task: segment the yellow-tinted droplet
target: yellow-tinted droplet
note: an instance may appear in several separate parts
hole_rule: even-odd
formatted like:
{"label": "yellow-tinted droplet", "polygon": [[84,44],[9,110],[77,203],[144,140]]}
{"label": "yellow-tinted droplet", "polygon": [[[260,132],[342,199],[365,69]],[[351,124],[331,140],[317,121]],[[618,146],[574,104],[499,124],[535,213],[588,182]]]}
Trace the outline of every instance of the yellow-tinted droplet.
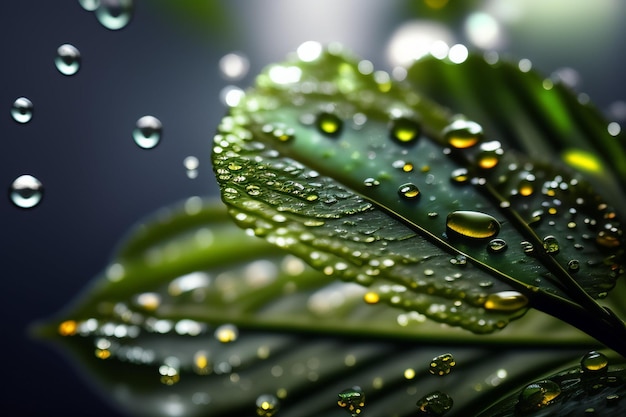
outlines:
{"label": "yellow-tinted droplet", "polygon": [[551,254],[557,254],[560,250],[560,248],[558,240],[553,236],[550,235],[543,238],[543,246],[546,253]]}
{"label": "yellow-tinted droplet", "polygon": [[603,354],[599,352],[595,351],[589,351],[581,360],[581,367],[583,371],[589,373],[594,372],[606,372],[608,369],[608,358]]}
{"label": "yellow-tinted droplet", "polygon": [[420,128],[419,124],[415,121],[404,117],[393,119],[390,124],[390,134],[393,139],[402,144],[412,144],[416,143],[420,133]]}
{"label": "yellow-tinted droplet", "polygon": [[456,364],[453,355],[449,353],[447,353],[438,356],[432,359],[429,366],[429,372],[434,375],[443,376],[448,375]]}
{"label": "yellow-tinted droplet", "polygon": [[602,163],[595,155],[585,151],[575,149],[571,149],[564,152],[562,157],[565,162],[569,165],[577,169],[593,173],[601,172],[602,168]]}
{"label": "yellow-tinted droplet", "polygon": [[368,304],[377,304],[380,300],[380,295],[377,293],[370,291],[364,294],[364,301]]}
{"label": "yellow-tinted droplet", "polygon": [[451,175],[451,179],[453,182],[461,184],[466,183],[470,180],[470,176],[468,170],[465,168],[459,168],[452,171]]}
{"label": "yellow-tinted droplet", "polygon": [[76,334],[78,326],[77,322],[73,320],[67,320],[63,322],[58,326],[58,333],[62,336],[72,336]]}
{"label": "yellow-tinted droplet", "polygon": [[519,401],[517,406],[520,411],[524,413],[540,409],[548,405],[561,394],[561,390],[558,384],[549,380],[543,380],[527,385],[520,394]]}
{"label": "yellow-tinted droplet", "polygon": [[358,387],[354,387],[349,389],[344,390],[338,394],[338,400],[337,404],[348,412],[350,413],[351,417],[355,417],[361,414],[363,408],[365,404],[365,396],[362,390]]}
{"label": "yellow-tinted droplet", "polygon": [[318,116],[316,121],[318,129],[323,133],[330,136],[336,136],[340,133],[343,123],[341,119],[335,114],[326,112],[321,112]]}
{"label": "yellow-tinted droplet", "polygon": [[412,200],[417,199],[420,195],[420,191],[418,187],[414,184],[412,183],[408,183],[401,185],[398,189],[398,194],[403,198],[407,200]]}
{"label": "yellow-tinted droplet", "polygon": [[410,368],[406,368],[404,372],[404,378],[409,380],[414,378],[416,374],[414,369]]}
{"label": "yellow-tinted droplet", "polygon": [[402,170],[405,172],[412,172],[414,168],[414,165],[412,163],[408,162],[407,162],[402,166]]}
{"label": "yellow-tinted droplet", "polygon": [[211,369],[210,365],[211,363],[209,357],[209,352],[202,350],[198,351],[194,354],[193,361],[193,368],[196,373],[200,375],[205,375],[210,373]]}
{"label": "yellow-tinted droplet", "polygon": [[600,231],[596,238],[596,243],[604,247],[609,248],[615,248],[620,246],[620,241],[619,237],[609,231]]}
{"label": "yellow-tinted droplet", "polygon": [[482,140],[483,136],[483,131],[482,126],[475,122],[464,120],[456,120],[442,130],[443,136],[447,143],[454,148],[459,149],[464,149],[472,147]]}
{"label": "yellow-tinted droplet", "polygon": [[256,412],[258,416],[263,417],[272,417],[279,409],[279,400],[273,395],[267,394],[263,394],[258,397],[256,401]]}
{"label": "yellow-tinted droplet", "polygon": [[518,190],[519,195],[524,196],[529,196],[533,194],[534,190],[534,186],[532,182],[527,180],[522,180],[519,185]]}
{"label": "yellow-tinted droplet", "polygon": [[456,211],[448,214],[446,221],[446,226],[449,237],[458,236],[481,239],[493,237],[497,235],[500,229],[500,224],[495,218],[485,213],[474,211]]}
{"label": "yellow-tinted droplet", "polygon": [[495,293],[488,295],[484,304],[484,308],[487,310],[494,311],[513,312],[526,307],[528,303],[528,298],[522,294],[516,291],[503,291],[501,292]]}
{"label": "yellow-tinted droplet", "polygon": [[216,339],[222,343],[228,343],[236,341],[238,337],[238,331],[237,327],[231,324],[225,324],[220,326],[216,329],[214,334]]}

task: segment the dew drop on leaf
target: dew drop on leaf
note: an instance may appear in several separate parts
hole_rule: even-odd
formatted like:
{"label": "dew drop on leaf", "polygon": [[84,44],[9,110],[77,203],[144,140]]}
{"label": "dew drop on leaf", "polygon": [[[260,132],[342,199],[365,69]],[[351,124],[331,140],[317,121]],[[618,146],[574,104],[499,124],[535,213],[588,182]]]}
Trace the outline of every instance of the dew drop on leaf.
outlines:
{"label": "dew drop on leaf", "polygon": [[463,184],[469,182],[470,178],[469,171],[465,168],[459,168],[452,171],[451,175],[451,179],[454,183]]}
{"label": "dew drop on leaf", "polygon": [[507,243],[506,241],[502,239],[496,238],[497,239],[492,239],[488,244],[488,250],[493,253],[501,253],[505,251],[508,247]]}
{"label": "dew drop on leaf", "polygon": [[487,296],[484,305],[484,309],[492,311],[517,311],[527,306],[528,302],[528,298],[522,294],[516,291],[501,291],[503,292],[494,293]]}
{"label": "dew drop on leaf", "polygon": [[591,351],[585,354],[581,360],[581,367],[583,371],[587,373],[606,372],[608,369],[608,358],[603,354],[599,352],[595,351]]}
{"label": "dew drop on leaf", "polygon": [[390,137],[399,143],[406,145],[412,145],[416,143],[420,133],[420,128],[419,124],[415,121],[405,117],[402,117],[395,119],[390,122]]}
{"label": "dew drop on leaf", "polygon": [[438,355],[438,356],[432,359],[429,365],[429,371],[432,375],[443,376],[448,375],[456,364],[455,360],[452,354],[448,353]]}
{"label": "dew drop on leaf", "polygon": [[479,168],[484,169],[490,169],[495,167],[499,162],[503,154],[503,150],[499,141],[492,141],[481,144],[480,148],[480,152],[477,159],[477,164]]}
{"label": "dew drop on leaf", "polygon": [[454,148],[459,149],[464,149],[472,147],[482,140],[483,136],[483,131],[482,126],[475,122],[459,119],[454,121],[449,125],[443,129],[442,134],[447,143]]}
{"label": "dew drop on leaf", "polygon": [[43,196],[43,185],[38,179],[31,175],[21,175],[13,181],[10,187],[9,194],[10,199],[15,206],[26,209],[35,207],[39,204]]}
{"label": "dew drop on leaf", "polygon": [[119,30],[127,26],[133,16],[134,2],[133,0],[100,0],[99,5],[94,11],[96,17],[102,26],[110,30]]}
{"label": "dew drop on leaf", "polygon": [[342,391],[338,394],[338,400],[337,402],[338,406],[346,410],[353,417],[360,415],[365,404],[365,395],[363,391],[358,387],[351,387],[353,388],[346,389]]}
{"label": "dew drop on leaf", "polygon": [[550,235],[543,238],[543,246],[546,253],[551,254],[557,254],[560,250],[560,248],[558,240],[554,236]]}
{"label": "dew drop on leaf", "polygon": [[279,400],[276,396],[269,394],[261,394],[256,400],[256,414],[261,417],[272,417],[279,410],[280,406]]}
{"label": "dew drop on leaf", "polygon": [[408,200],[413,200],[417,199],[420,195],[420,191],[419,189],[415,184],[411,183],[407,183],[402,185],[398,188],[398,193],[403,199]]}
{"label": "dew drop on leaf", "polygon": [[54,62],[57,69],[61,74],[69,76],[76,74],[80,68],[81,62],[81,55],[78,49],[74,46],[70,44],[63,44],[57,48],[57,55]]}
{"label": "dew drop on leaf", "polygon": [[480,239],[493,237],[497,235],[500,229],[500,224],[495,218],[485,213],[474,211],[456,211],[448,214],[446,221],[446,225],[448,237],[457,236]]}
{"label": "dew drop on leaf", "polygon": [[573,259],[569,261],[567,265],[569,271],[571,272],[575,272],[579,271],[580,267],[580,261],[575,259]]}
{"label": "dew drop on leaf", "polygon": [[133,131],[133,139],[138,146],[144,149],[152,149],[158,145],[162,136],[162,123],[155,116],[146,115],[137,120],[135,129]]}
{"label": "dew drop on leaf", "polygon": [[217,340],[222,343],[230,343],[236,341],[238,337],[239,333],[238,328],[231,324],[223,324],[216,328],[214,335]]}
{"label": "dew drop on leaf", "polygon": [[32,102],[28,98],[24,97],[18,97],[14,102],[11,109],[11,115],[14,120],[19,123],[28,123],[32,119],[33,115],[34,107]]}
{"label": "dew drop on leaf", "polygon": [[561,390],[558,384],[550,380],[544,380],[532,383],[523,388],[519,396],[519,400],[517,407],[520,411],[524,413],[540,409],[548,405],[561,394]]}
{"label": "dew drop on leaf", "polygon": [[419,399],[416,404],[418,408],[418,415],[425,417],[440,417],[446,414],[453,406],[453,400],[449,395],[440,391],[434,391]]}
{"label": "dew drop on leaf", "polygon": [[321,112],[316,119],[316,124],[319,130],[326,135],[331,136],[338,136],[341,131],[343,123],[339,117],[333,113],[325,112]]}

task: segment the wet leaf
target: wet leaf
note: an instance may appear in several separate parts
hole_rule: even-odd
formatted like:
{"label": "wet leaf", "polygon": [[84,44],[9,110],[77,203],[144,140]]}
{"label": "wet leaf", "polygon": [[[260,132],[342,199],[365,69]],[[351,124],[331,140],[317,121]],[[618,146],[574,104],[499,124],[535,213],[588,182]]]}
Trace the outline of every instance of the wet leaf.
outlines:
{"label": "wet leaf", "polygon": [[529,297],[538,308],[540,297],[547,297],[549,303],[570,307],[569,299],[593,310],[596,306],[585,297],[603,297],[623,272],[623,234],[618,214],[578,172],[554,164],[548,165],[507,146],[505,142],[482,131],[480,123],[450,113],[416,93],[411,84],[394,83],[384,72],[361,73],[357,59],[333,44],[328,50],[309,42],[286,62],[268,67],[258,78],[255,88],[248,91],[244,100],[223,119],[214,141],[213,162],[222,197],[238,225],[293,253],[326,274],[370,287],[379,301],[482,334],[502,328],[526,311]]}

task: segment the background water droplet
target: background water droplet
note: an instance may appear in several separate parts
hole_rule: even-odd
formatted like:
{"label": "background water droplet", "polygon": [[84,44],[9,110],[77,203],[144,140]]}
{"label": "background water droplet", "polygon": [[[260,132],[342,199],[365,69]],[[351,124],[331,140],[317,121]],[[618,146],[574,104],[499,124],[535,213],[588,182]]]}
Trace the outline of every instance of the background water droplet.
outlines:
{"label": "background water droplet", "polygon": [[233,80],[239,80],[243,78],[247,75],[249,68],[249,61],[247,57],[241,53],[237,53],[233,52],[225,55],[220,59],[219,63],[219,67],[222,74],[226,79]]}
{"label": "background water droplet", "polygon": [[84,10],[89,11],[94,11],[98,8],[100,4],[100,0],[78,0],[79,3]]}
{"label": "background water droplet", "polygon": [[325,112],[321,112],[318,116],[316,121],[318,129],[325,134],[332,136],[336,136],[340,133],[343,123],[340,118],[336,115],[331,113]]}
{"label": "background water droplet", "polygon": [[396,119],[392,120],[390,124],[390,134],[393,139],[402,144],[412,144],[416,143],[420,133],[420,127],[418,123],[413,120],[403,117]]}
{"label": "background water droplet", "polygon": [[193,156],[187,156],[183,161],[183,165],[185,166],[186,170],[186,174],[188,178],[192,179],[197,178],[198,174],[199,161],[197,157]]}
{"label": "background water droplet", "polygon": [[21,175],[12,182],[9,192],[9,196],[14,205],[21,208],[31,208],[37,206],[40,202],[43,196],[43,185],[38,179],[31,175]]}
{"label": "background water droplet", "polygon": [[416,404],[418,408],[418,415],[428,417],[440,417],[447,413],[453,407],[453,399],[448,394],[438,391],[434,391],[419,399]]}
{"label": "background water droplet", "polygon": [[216,339],[222,343],[230,343],[236,341],[238,337],[239,333],[237,327],[231,324],[225,324],[220,326],[216,329],[214,334]]}
{"label": "background water droplet", "polygon": [[148,115],[137,120],[135,129],[133,131],[133,137],[136,144],[143,149],[151,149],[157,146],[161,140],[162,132],[162,123],[155,117]]}
{"label": "background water droplet", "polygon": [[134,0],[99,0],[99,6],[94,11],[96,17],[102,26],[110,30],[119,30],[127,26],[133,16],[134,6]]}
{"label": "background water droplet", "polygon": [[458,149],[465,149],[474,146],[483,139],[483,130],[481,125],[475,122],[460,119],[454,121],[442,131],[443,136],[447,143],[451,146]]}
{"label": "background water droplet", "polygon": [[29,99],[25,97],[18,97],[14,102],[11,111],[11,115],[14,120],[19,123],[25,123],[29,122],[32,118],[34,109],[33,103]]}
{"label": "background water droplet", "polygon": [[263,417],[272,417],[279,410],[280,406],[279,400],[276,396],[269,394],[263,394],[258,397],[256,401],[256,412],[258,416]]}
{"label": "background water droplet", "polygon": [[55,59],[55,65],[59,72],[64,75],[73,75],[79,71],[81,63],[81,55],[78,49],[74,46],[70,44],[63,44],[57,48],[57,55]]}

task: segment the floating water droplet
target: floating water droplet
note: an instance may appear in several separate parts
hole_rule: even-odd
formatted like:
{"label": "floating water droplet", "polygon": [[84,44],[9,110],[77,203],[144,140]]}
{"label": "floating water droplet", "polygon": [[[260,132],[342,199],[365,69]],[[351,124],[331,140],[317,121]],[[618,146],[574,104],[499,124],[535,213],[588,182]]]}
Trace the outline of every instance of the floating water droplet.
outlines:
{"label": "floating water droplet", "polygon": [[390,132],[391,139],[392,138],[399,143],[406,145],[416,143],[420,133],[420,128],[419,124],[415,121],[411,119],[405,117],[402,117],[391,120],[389,128]]}
{"label": "floating water droplet", "polygon": [[561,394],[561,390],[558,384],[549,380],[543,380],[527,385],[520,394],[517,406],[520,411],[527,412],[538,410],[548,405]]}
{"label": "floating water droplet", "polygon": [[29,122],[32,118],[34,109],[33,103],[29,99],[25,97],[19,97],[13,103],[11,111],[11,115],[14,120],[19,123],[25,123]]}
{"label": "floating water droplet", "polygon": [[505,251],[508,247],[507,243],[506,241],[502,239],[496,238],[497,239],[492,239],[488,244],[488,250],[493,253],[500,253]]}
{"label": "floating water droplet", "polygon": [[326,112],[322,112],[317,116],[316,123],[319,130],[323,133],[330,136],[338,136],[341,131],[343,123],[341,119],[336,115],[332,113]]}
{"label": "floating water droplet", "polygon": [[70,44],[63,44],[57,48],[57,55],[55,59],[55,65],[57,69],[61,74],[69,76],[77,73],[80,68],[81,62],[81,55],[78,49],[74,46]]}
{"label": "floating water droplet", "polygon": [[435,391],[428,394],[418,400],[416,404],[418,408],[418,412],[420,416],[429,417],[440,417],[446,414],[453,406],[453,399],[447,394],[439,391]]}
{"label": "floating water droplet", "polygon": [[231,324],[223,324],[216,328],[214,335],[217,340],[222,343],[230,343],[236,341],[238,337],[239,333],[237,327]]}
{"label": "floating water droplet", "polygon": [[500,227],[499,222],[493,217],[485,213],[474,211],[456,211],[448,214],[446,221],[446,226],[449,237],[456,235],[459,236],[479,239],[493,237],[498,234]]}
{"label": "floating water droplet", "polygon": [[603,354],[599,352],[595,351],[589,351],[581,360],[581,367],[584,372],[589,373],[604,372],[608,371],[608,358]]}
{"label": "floating water droplet", "polygon": [[459,149],[464,149],[472,147],[482,140],[483,136],[483,131],[482,126],[475,122],[459,119],[454,121],[443,129],[442,134],[447,143],[454,148]]}
{"label": "floating water droplet", "polygon": [[137,120],[135,129],[133,131],[133,137],[136,144],[143,149],[151,149],[157,146],[161,140],[162,132],[162,123],[155,116],[146,115]]}
{"label": "floating water droplet", "polygon": [[398,188],[398,194],[403,198],[409,200],[413,200],[417,199],[420,195],[420,191],[419,189],[415,184],[411,183],[407,183],[402,185]]}
{"label": "floating water droplet", "polygon": [[43,196],[43,185],[38,179],[31,175],[21,175],[12,182],[9,192],[9,196],[14,205],[20,208],[31,208],[37,206],[40,202]]}
{"label": "floating water droplet", "polygon": [[513,312],[526,307],[528,303],[528,298],[522,294],[516,291],[504,291],[496,293],[489,294],[485,301],[484,306],[485,310],[496,311]]}
{"label": "floating water droplet", "polygon": [[461,184],[463,184],[469,182],[470,178],[469,171],[465,168],[459,168],[452,171],[451,176],[451,180],[456,183]]}
{"label": "floating water droplet", "polygon": [[448,375],[456,364],[453,355],[449,353],[447,353],[438,356],[432,359],[429,365],[429,371],[432,375],[443,376]]}
{"label": "floating water droplet", "polygon": [[89,11],[94,11],[98,8],[100,4],[100,0],[78,0],[79,3],[84,10]]}
{"label": "floating water droplet", "polygon": [[130,21],[133,15],[134,5],[134,0],[100,0],[100,4],[94,11],[96,17],[102,26],[110,30],[118,30],[124,28]]}
{"label": "floating water droplet", "polygon": [[280,409],[280,404],[278,398],[273,395],[269,394],[263,394],[258,397],[256,401],[256,412],[258,416],[263,417],[271,417]]}
{"label": "floating water droplet", "polygon": [[543,246],[546,253],[551,254],[557,254],[560,250],[560,248],[558,240],[553,236],[550,235],[543,238]]}
{"label": "floating water droplet", "polygon": [[354,387],[349,389],[344,390],[338,394],[338,405],[345,410],[350,413],[351,417],[356,417],[361,413],[363,408],[365,404],[365,395],[363,391],[358,387]]}

